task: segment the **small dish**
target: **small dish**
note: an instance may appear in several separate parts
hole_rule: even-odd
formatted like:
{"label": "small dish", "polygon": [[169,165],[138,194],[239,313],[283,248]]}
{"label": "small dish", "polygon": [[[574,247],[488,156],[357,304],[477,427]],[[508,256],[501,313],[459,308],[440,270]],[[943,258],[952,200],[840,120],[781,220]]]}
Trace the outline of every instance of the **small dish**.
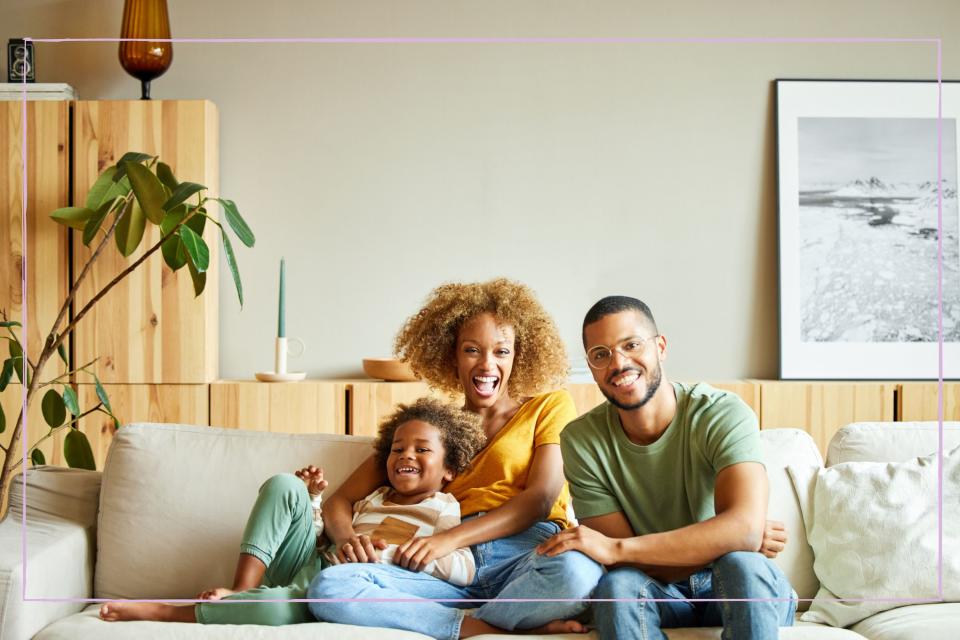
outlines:
{"label": "small dish", "polygon": [[300,381],[306,378],[306,372],[296,372],[278,373],[270,371],[272,372],[256,372],[255,376],[257,380],[267,382],[281,382]]}
{"label": "small dish", "polygon": [[368,376],[386,381],[416,381],[418,378],[407,363],[394,359],[381,359],[369,358],[363,360],[363,370]]}

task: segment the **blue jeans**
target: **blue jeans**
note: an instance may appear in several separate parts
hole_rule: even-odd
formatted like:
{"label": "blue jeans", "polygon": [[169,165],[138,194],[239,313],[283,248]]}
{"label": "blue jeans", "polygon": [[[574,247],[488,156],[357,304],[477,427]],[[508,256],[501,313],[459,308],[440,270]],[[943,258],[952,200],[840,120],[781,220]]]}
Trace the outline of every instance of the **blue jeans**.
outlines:
{"label": "blue jeans", "polygon": [[[601,566],[580,552],[568,552],[552,557],[538,555],[534,548],[560,530],[559,526],[550,522],[539,522],[524,532],[471,547],[478,567],[476,577],[470,586],[459,587],[422,572],[413,572],[395,565],[362,563],[343,564],[326,568],[314,578],[308,590],[309,599],[471,599],[492,600],[485,603],[463,602],[310,602],[310,610],[318,620],[365,626],[385,627],[412,631],[443,640],[458,638],[464,614],[460,609],[479,606],[473,617],[507,630],[534,628],[553,620],[574,618],[585,610],[588,603],[581,600],[589,597],[602,574]],[[510,602],[511,599],[544,599],[539,602]]]}
{"label": "blue jeans", "polygon": [[[722,639],[777,640],[779,626],[791,626],[796,608],[796,597],[787,579],[776,565],[758,552],[733,552],[717,558],[712,567],[693,574],[687,581],[664,584],[631,567],[613,569],[602,578],[594,593],[594,599],[670,599],[665,602],[593,602],[594,623],[601,640],[632,638],[639,640],[667,640],[660,628],[723,626]],[[691,602],[684,599],[703,599],[784,598],[779,601],[753,602]]]}

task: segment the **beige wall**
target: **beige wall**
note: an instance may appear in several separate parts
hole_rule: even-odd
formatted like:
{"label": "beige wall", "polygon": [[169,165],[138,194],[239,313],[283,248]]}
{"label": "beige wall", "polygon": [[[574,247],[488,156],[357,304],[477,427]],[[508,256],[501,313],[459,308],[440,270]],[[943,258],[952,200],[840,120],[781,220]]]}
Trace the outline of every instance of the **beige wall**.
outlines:
{"label": "beige wall", "polygon": [[[934,78],[935,48],[918,44],[677,44],[177,44],[171,71],[154,83],[154,98],[211,98],[221,109],[222,192],[237,201],[259,237],[256,249],[239,251],[248,304],[242,313],[226,278],[221,295],[221,374],[228,379],[271,367],[278,259],[287,256],[289,333],[308,342],[302,364],[313,376],[355,372],[362,357],[389,354],[393,333],[434,284],[506,275],[530,283],[558,321],[573,355],[578,355],[579,323],[586,308],[601,295],[626,292],[649,302],[671,344],[669,371],[677,378],[775,377],[778,371],[775,135],[773,78]],[[628,36],[943,37],[945,78],[957,78],[960,4],[951,1],[665,2],[346,0],[332,2],[169,1],[174,37],[409,36]],[[0,13],[0,38],[118,36],[121,0],[4,0]],[[118,65],[115,44],[38,44],[39,81],[71,83],[83,98],[136,98],[139,87]]]}

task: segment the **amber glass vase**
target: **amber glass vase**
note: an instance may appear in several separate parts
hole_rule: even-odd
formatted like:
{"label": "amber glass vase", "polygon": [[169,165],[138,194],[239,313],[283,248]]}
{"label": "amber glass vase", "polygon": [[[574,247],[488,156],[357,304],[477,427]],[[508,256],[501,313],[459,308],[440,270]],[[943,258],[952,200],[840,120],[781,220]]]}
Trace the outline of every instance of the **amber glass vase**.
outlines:
{"label": "amber glass vase", "polygon": [[170,30],[166,0],[125,0],[120,38],[138,39],[140,41],[121,41],[119,48],[119,57],[121,65],[131,75],[141,81],[142,92],[141,99],[150,99],[150,82],[164,73],[171,65],[173,54],[172,43],[167,41],[150,41],[149,38],[170,39]]}

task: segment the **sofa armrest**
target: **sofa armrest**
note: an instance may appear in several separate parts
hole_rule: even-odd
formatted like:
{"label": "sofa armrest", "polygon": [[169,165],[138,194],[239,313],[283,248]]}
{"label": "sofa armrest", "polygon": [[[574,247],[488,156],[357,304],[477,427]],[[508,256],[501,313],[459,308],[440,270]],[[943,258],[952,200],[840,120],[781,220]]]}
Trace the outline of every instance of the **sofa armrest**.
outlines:
{"label": "sofa armrest", "polygon": [[[91,598],[96,544],[96,524],[100,482],[100,472],[52,467],[39,467],[26,471],[26,509],[24,509],[22,476],[18,475],[12,481],[8,514],[0,524],[0,621],[0,640],[28,640],[48,624],[83,609],[84,604],[76,602],[41,602],[36,599],[74,599]],[[23,556],[24,534],[26,547],[26,563]],[[26,530],[23,516],[26,510]]]}

